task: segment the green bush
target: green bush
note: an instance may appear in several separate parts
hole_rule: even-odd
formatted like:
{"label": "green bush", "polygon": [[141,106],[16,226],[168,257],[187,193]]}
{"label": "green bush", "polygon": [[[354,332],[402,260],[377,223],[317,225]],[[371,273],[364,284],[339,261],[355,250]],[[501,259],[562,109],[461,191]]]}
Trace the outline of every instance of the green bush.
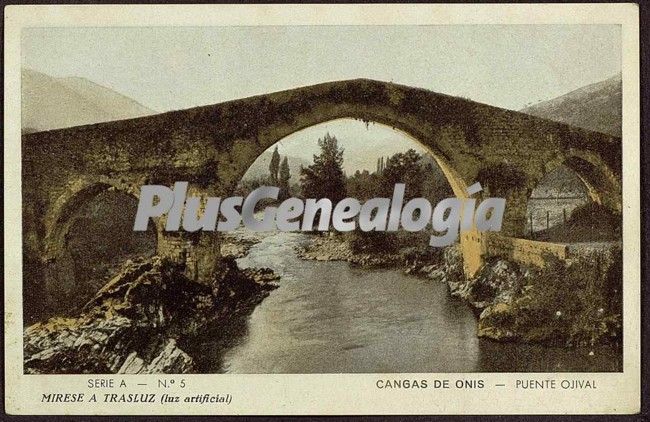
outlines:
{"label": "green bush", "polygon": [[524,341],[574,345],[592,345],[604,343],[617,343],[621,340],[622,290],[621,256],[619,248],[608,251],[598,251],[583,257],[568,265],[555,258],[548,257],[548,266],[531,277],[529,285],[525,286],[520,296],[515,299],[512,307],[515,318],[514,329]]}

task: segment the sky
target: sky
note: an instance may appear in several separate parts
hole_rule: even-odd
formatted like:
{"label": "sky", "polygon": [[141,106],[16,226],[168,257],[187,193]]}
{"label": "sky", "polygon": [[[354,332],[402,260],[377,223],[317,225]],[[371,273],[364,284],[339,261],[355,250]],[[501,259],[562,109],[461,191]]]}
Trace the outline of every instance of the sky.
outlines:
{"label": "sky", "polygon": [[[585,85],[603,80],[621,71],[620,26],[613,25],[440,25],[436,26],[281,26],[259,27],[120,27],[98,28],[32,28],[24,30],[22,36],[22,66],[56,77],[83,77],[119,92],[158,112],[182,109],[335,80],[366,78],[393,82],[466,98],[500,107],[517,110],[542,100],[553,98]],[[344,120],[325,123],[294,134],[282,141],[279,152],[310,159],[318,150],[316,140],[328,131],[336,136],[346,151],[345,170],[350,173],[359,168],[373,170],[378,156],[418,146],[410,138],[383,125]]]}
{"label": "sky", "polygon": [[552,98],[585,85],[605,79],[619,72],[621,66],[620,27],[616,25],[440,25],[436,26],[282,26],[260,27],[119,27],[97,28],[32,28],[22,31],[23,66],[57,77],[72,76],[84,77],[122,93],[157,111],[176,110],[323,82],[364,77],[424,88],[437,92],[464,97],[500,107],[518,110],[532,102]]}
{"label": "sky", "polygon": [[[317,141],[328,133],[336,137],[340,147],[344,149],[344,155],[343,169],[348,175],[352,175],[356,170],[366,169],[372,172],[376,167],[376,161],[379,156],[388,156],[411,149],[423,154],[429,152],[419,142],[408,135],[385,125],[371,122],[367,125],[363,121],[345,118],[319,124],[294,133],[286,137],[277,144],[279,154],[303,158],[311,162],[314,155],[320,152]],[[272,146],[266,151],[272,151],[276,146]]]}

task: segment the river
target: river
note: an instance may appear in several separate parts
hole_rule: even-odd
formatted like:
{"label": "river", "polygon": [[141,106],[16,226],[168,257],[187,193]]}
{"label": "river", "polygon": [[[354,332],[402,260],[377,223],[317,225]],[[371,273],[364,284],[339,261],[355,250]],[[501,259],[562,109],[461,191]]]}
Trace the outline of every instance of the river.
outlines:
{"label": "river", "polygon": [[335,262],[303,260],[297,257],[295,247],[309,238],[301,233],[273,233],[252,247],[246,257],[238,259],[239,267],[270,267],[281,276],[280,285],[247,318],[217,329],[223,334],[217,338],[207,338],[199,347],[198,370],[209,373],[271,373],[472,372],[619,371],[621,366],[620,359],[612,349],[568,349],[509,343],[500,343],[476,338],[476,318],[465,303],[450,296],[445,284],[407,275],[396,269],[369,269],[352,266],[346,262]]}

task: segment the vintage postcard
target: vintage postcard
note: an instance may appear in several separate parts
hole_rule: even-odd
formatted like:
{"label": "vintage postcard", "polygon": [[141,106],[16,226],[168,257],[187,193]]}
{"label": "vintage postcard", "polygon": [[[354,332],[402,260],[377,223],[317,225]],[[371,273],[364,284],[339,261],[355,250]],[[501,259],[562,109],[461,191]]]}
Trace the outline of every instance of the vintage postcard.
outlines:
{"label": "vintage postcard", "polygon": [[271,414],[408,414],[637,413],[640,408],[640,329],[639,44],[638,10],[635,4],[372,5],[330,5],[8,6],[5,10],[5,222],[5,401],[8,414],[184,415]]}

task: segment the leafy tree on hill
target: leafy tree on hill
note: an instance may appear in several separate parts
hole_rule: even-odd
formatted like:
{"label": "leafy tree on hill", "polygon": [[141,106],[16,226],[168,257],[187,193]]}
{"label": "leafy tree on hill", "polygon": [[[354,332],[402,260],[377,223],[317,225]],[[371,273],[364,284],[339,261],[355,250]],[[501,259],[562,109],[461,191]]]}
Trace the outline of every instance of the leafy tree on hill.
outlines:
{"label": "leafy tree on hill", "polygon": [[395,184],[400,183],[406,184],[405,200],[422,196],[422,185],[424,180],[424,176],[420,162],[422,156],[413,149],[410,149],[405,152],[395,154],[386,161],[382,174],[384,181],[382,185],[383,196],[391,197]]}
{"label": "leafy tree on hill", "polygon": [[313,164],[301,170],[301,187],[304,198],[329,198],[334,204],[347,196],[346,195],[345,175],[342,169],[344,148],[339,148],[337,138],[327,133],[324,138],[318,140],[318,144],[321,149],[320,154],[313,157]]}
{"label": "leafy tree on hill", "polygon": [[347,179],[347,191],[349,196],[356,198],[362,201],[368,200],[377,197],[383,182],[382,177],[377,173],[371,173],[367,170],[361,171],[357,170],[354,175]]}

